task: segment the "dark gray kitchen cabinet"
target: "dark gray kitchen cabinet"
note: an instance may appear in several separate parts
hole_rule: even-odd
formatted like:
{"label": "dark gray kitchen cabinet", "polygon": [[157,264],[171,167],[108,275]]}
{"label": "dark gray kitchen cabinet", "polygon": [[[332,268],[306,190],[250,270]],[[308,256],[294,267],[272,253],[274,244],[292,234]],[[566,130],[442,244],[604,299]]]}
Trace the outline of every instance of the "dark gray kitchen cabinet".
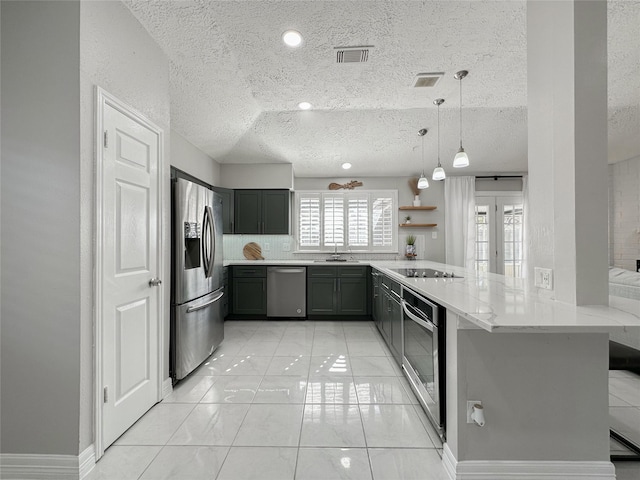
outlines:
{"label": "dark gray kitchen cabinet", "polygon": [[290,195],[289,190],[234,190],[234,233],[241,234],[289,234],[289,217]]}
{"label": "dark gray kitchen cabinet", "polygon": [[311,316],[324,316],[328,315],[339,316],[368,316],[370,295],[369,289],[368,266],[328,267],[314,266],[307,269],[307,313]]}
{"label": "dark gray kitchen cabinet", "polygon": [[379,321],[376,322],[378,329],[399,365],[402,363],[403,347],[402,311],[401,302],[401,287],[399,283],[385,276],[380,275],[381,278],[379,292],[381,307],[380,305]]}
{"label": "dark gray kitchen cabinet", "polygon": [[222,214],[223,234],[230,234],[234,233],[234,210],[235,206],[234,193],[233,189],[227,189],[219,187],[213,187],[213,190],[222,197]]}
{"label": "dark gray kitchen cabinet", "polygon": [[247,315],[266,316],[266,284],[267,280],[266,275],[266,267],[262,266],[253,267],[243,266],[233,266],[231,271],[232,281],[232,314],[237,315]]}

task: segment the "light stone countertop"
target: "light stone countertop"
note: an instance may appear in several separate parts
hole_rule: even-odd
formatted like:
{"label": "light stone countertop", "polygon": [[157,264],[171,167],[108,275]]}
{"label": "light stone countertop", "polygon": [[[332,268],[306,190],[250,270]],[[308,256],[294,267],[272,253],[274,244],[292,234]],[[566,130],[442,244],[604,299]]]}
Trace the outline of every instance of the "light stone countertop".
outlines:
{"label": "light stone countertop", "polygon": [[[363,260],[355,262],[321,262],[310,260],[229,260],[224,265],[262,265],[341,266],[370,265],[395,280],[459,315],[473,325],[459,324],[460,329],[478,327],[490,332],[501,333],[546,333],[608,332],[629,327],[640,328],[640,301],[611,296],[609,306],[576,306],[551,299],[530,290],[525,280],[494,274],[478,274],[474,271],[429,261],[391,261]],[[440,278],[436,279],[406,278],[393,270],[401,268],[430,268],[458,275],[463,278]]]}

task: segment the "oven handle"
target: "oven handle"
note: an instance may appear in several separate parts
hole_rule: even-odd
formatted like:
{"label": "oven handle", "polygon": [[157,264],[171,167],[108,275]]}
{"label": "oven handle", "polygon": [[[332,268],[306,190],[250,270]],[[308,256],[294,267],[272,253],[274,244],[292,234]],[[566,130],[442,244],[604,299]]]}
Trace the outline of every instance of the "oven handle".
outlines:
{"label": "oven handle", "polygon": [[402,306],[405,313],[409,318],[425,328],[431,332],[434,332],[434,326],[432,323],[428,322],[417,316],[409,310],[409,307],[414,308],[410,305],[403,299],[402,302]]}

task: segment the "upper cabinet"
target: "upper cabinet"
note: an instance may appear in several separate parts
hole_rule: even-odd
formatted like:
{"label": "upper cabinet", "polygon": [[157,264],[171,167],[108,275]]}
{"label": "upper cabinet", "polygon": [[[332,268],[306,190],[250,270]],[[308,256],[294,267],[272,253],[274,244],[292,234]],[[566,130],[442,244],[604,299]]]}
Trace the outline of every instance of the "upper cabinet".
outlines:
{"label": "upper cabinet", "polygon": [[235,203],[234,216],[234,233],[239,234],[289,234],[290,221],[289,217],[290,199],[290,190],[251,190],[234,190]]}
{"label": "upper cabinet", "polygon": [[218,187],[213,187],[213,190],[222,197],[222,208],[223,234],[229,234],[234,233],[234,190]]}

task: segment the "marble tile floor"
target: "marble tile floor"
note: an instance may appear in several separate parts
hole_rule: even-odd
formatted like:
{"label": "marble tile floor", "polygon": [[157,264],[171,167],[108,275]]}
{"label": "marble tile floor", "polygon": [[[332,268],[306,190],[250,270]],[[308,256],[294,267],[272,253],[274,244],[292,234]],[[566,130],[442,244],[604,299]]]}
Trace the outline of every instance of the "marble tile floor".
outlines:
{"label": "marble tile floor", "polygon": [[[225,340],[215,353],[189,377],[178,384],[170,396],[154,407],[111,446],[86,480],[308,480],[312,479],[383,480],[448,480],[441,462],[442,445],[372,322],[328,321],[227,321],[225,325]],[[617,466],[618,480],[637,480],[640,476],[640,463],[622,462]]]}

